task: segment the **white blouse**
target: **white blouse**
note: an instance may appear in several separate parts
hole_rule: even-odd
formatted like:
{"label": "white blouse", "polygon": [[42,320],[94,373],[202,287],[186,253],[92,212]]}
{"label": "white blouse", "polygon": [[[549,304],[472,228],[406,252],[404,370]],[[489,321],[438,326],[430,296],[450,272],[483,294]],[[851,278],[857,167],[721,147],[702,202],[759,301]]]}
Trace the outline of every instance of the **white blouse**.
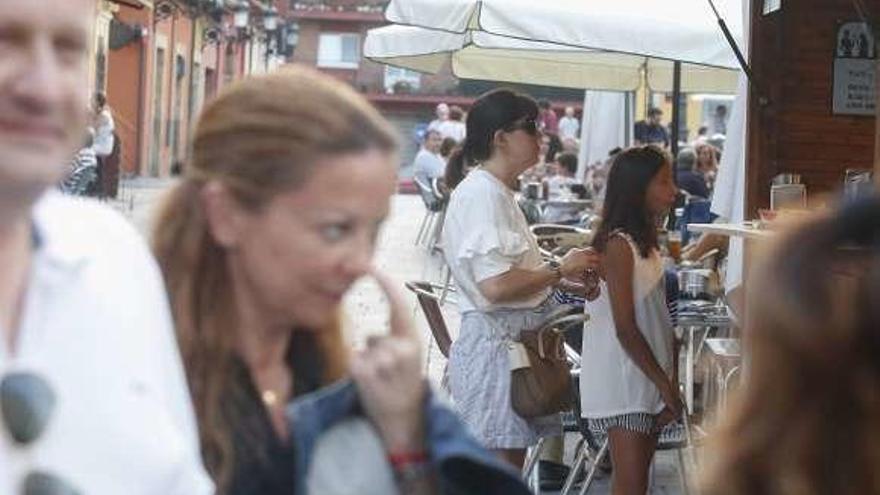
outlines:
{"label": "white blouse", "polygon": [[99,115],[94,129],[95,133],[93,144],[93,148],[98,156],[107,156],[112,153],[114,145],[114,138],[113,133],[115,129],[115,123],[111,113],[108,109],[104,109]]}
{"label": "white blouse", "polygon": [[37,239],[19,332],[14,352],[0,339],[0,377],[15,371],[34,373],[45,379],[57,398],[43,434],[26,446],[15,444],[5,426],[0,424],[0,494],[16,494],[25,475],[36,470],[54,474],[85,495],[202,495],[214,492],[201,460],[197,430],[160,273],[141,236],[119,214],[90,202],[48,193],[34,208],[34,226]]}
{"label": "white blouse", "polygon": [[479,168],[472,171],[452,193],[446,213],[442,237],[444,256],[459,291],[459,308],[462,313],[475,310],[488,311],[501,308],[531,308],[540,305],[550,294],[549,288],[521,301],[492,305],[478,289],[478,283],[516,268],[529,269],[539,268],[543,262],[537,242],[530,231],[525,217],[518,205],[512,190],[487,171]]}

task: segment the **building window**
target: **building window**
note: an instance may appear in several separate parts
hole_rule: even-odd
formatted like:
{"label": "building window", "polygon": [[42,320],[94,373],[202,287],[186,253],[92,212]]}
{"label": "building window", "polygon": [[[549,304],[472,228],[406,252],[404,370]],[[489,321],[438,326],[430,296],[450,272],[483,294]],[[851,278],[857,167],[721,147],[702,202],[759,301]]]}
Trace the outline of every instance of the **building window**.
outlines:
{"label": "building window", "polygon": [[421,73],[407,69],[389,66],[385,66],[384,82],[384,86],[386,93],[394,93],[392,94],[411,92],[419,89],[421,80]]}
{"label": "building window", "polygon": [[358,69],[360,57],[360,36],[356,33],[324,33],[319,36],[318,58],[317,63],[318,67],[329,68]]}

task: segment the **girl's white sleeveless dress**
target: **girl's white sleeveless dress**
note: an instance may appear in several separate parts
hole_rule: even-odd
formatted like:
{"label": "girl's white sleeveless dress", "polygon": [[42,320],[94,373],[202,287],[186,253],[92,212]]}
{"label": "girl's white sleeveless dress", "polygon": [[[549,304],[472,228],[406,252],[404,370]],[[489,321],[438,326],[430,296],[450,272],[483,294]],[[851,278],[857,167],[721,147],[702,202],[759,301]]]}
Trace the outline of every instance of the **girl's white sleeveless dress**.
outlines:
{"label": "girl's white sleeveless dress", "polygon": [[[617,427],[648,434],[653,433],[655,416],[663,410],[665,405],[657,388],[626,353],[617,337],[606,281],[600,281],[601,295],[594,301],[586,303],[585,310],[591,317],[584,327],[580,381],[581,410],[593,433],[604,434],[610,428]],[[633,275],[634,308],[636,323],[660,366],[672,377],[674,332],[666,300],[665,277],[662,259],[656,249],[646,258],[642,257],[636,244],[630,236],[622,232],[616,232],[611,235],[625,238],[632,251],[634,260]]]}

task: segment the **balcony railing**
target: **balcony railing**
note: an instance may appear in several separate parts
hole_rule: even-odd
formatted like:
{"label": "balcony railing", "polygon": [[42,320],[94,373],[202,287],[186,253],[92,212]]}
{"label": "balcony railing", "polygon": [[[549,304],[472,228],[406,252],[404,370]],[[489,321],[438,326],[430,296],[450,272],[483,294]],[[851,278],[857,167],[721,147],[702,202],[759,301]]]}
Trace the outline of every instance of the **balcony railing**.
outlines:
{"label": "balcony railing", "polygon": [[297,12],[355,13],[360,14],[383,14],[387,4],[387,0],[372,2],[354,2],[314,0],[314,1],[292,0],[291,5],[291,10]]}

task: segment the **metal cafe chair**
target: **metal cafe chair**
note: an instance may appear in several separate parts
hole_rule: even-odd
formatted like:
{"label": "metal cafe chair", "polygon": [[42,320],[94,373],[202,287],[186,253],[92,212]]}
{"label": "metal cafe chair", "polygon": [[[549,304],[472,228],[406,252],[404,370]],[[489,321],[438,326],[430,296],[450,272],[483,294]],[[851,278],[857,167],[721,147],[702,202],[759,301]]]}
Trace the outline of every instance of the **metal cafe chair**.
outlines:
{"label": "metal cafe chair", "polygon": [[410,281],[405,283],[406,288],[415,294],[428,323],[430,329],[435,342],[442,355],[448,359],[452,340],[443,316],[440,305],[440,296],[436,291],[445,290],[443,286],[424,281]]}
{"label": "metal cafe chair", "polygon": [[431,190],[434,197],[440,204],[440,208],[435,215],[433,228],[429,231],[430,235],[427,246],[431,250],[439,249],[438,244],[439,244],[445,220],[446,208],[448,202],[448,198],[443,193],[440,188],[440,180],[436,178],[431,180]]}
{"label": "metal cafe chair", "polygon": [[441,294],[439,299],[439,303],[442,307],[448,300],[454,304],[458,301],[448,299],[450,292],[455,292],[455,288],[454,284],[452,280],[452,275],[451,270],[448,265],[444,264],[442,277],[443,279]]}
{"label": "metal cafe chair", "polygon": [[[725,410],[729,387],[732,381],[739,376],[742,362],[741,343],[740,339],[734,338],[711,338],[706,340],[706,344],[711,353],[714,375],[714,380],[705,380],[707,384],[712,383],[715,388],[713,406],[721,410]],[[707,405],[710,401],[706,399]],[[707,376],[709,371],[707,368]]]}
{"label": "metal cafe chair", "polygon": [[[578,430],[582,437],[575,451],[575,459],[568,476],[564,483],[561,495],[568,495],[573,492],[576,481],[589,461],[590,467],[578,493],[582,495],[587,493],[595,477],[599,467],[606,459],[609,453],[610,443],[607,436],[597,437],[591,432],[586,421],[581,417],[580,396],[580,390],[576,382],[573,391],[575,395],[574,408]],[[677,455],[678,471],[683,494],[688,495],[688,483],[683,451],[694,445],[687,409],[685,409],[682,418],[682,424],[675,423],[666,426],[659,436],[656,451],[675,450]],[[581,373],[581,355],[573,349],[566,348],[570,362],[574,363],[573,376],[579,381]]]}
{"label": "metal cafe chair", "polygon": [[[578,493],[582,495],[587,493],[594,479],[599,466],[609,454],[610,440],[606,437],[601,439],[601,445],[596,456],[591,456],[589,452],[589,443],[583,439],[578,448],[573,466],[560,494],[565,495],[572,493],[575,482],[588,460],[591,465],[587,475]],[[682,425],[676,424],[668,425],[661,433],[658,439],[656,451],[675,450],[677,454],[678,470],[682,492],[686,495],[690,492],[685,468],[683,451],[691,446],[690,426],[687,417],[683,415],[684,420]]]}
{"label": "metal cafe chair", "polygon": [[[590,317],[584,313],[581,307],[569,305],[562,305],[555,309],[538,328],[539,332],[548,329],[557,333],[565,333],[574,329],[582,327],[583,323]],[[538,443],[528,450],[523,469],[523,479],[534,489],[538,488],[539,482],[536,478],[537,472],[536,468],[540,455],[544,448],[544,439],[540,439]],[[566,360],[570,366],[573,380],[579,371],[579,356],[565,343]],[[563,412],[563,419],[564,431],[577,431],[576,427],[572,429],[568,427],[570,422],[564,420],[567,413]]]}
{"label": "metal cafe chair", "polygon": [[413,178],[416,185],[426,210],[421,222],[415,243],[417,245],[428,240],[435,230],[438,214],[444,209],[444,201],[436,195],[435,190],[430,184],[426,184],[420,178]]}
{"label": "metal cafe chair", "polygon": [[556,224],[536,224],[530,226],[530,230],[535,237],[542,251],[558,256],[565,254],[569,249],[577,247],[579,248],[588,246],[592,239],[593,235],[592,231],[580,228],[575,226]]}

